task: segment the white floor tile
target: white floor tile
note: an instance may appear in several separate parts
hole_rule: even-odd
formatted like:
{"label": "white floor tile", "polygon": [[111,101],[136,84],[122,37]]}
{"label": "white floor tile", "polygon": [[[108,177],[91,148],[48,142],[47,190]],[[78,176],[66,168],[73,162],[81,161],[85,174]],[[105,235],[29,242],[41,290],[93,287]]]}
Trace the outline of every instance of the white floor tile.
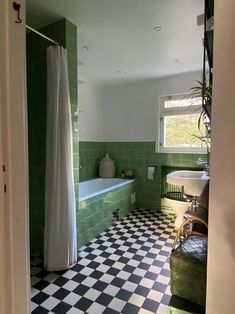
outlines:
{"label": "white floor tile", "polygon": [[126,280],[128,280],[128,279],[131,275],[131,274],[125,271],[121,270],[117,275],[116,277]]}
{"label": "white floor tile", "polygon": [[52,284],[49,284],[47,287],[42,290],[43,292],[49,295],[53,295],[54,293],[60,289],[60,287],[56,285]]}
{"label": "white floor tile", "polygon": [[52,310],[56,305],[60,303],[61,302],[57,299],[51,296],[42,303],[41,306],[48,310]]}
{"label": "white floor tile", "polygon": [[84,314],[84,311],[82,311],[76,308],[72,308],[65,314]]}
{"label": "white floor tile", "polygon": [[125,264],[119,262],[115,262],[112,267],[122,270],[125,266]]}
{"label": "white floor tile", "polygon": [[117,261],[120,257],[120,255],[119,255],[114,254],[110,255],[109,259]]}
{"label": "white floor tile", "polygon": [[123,286],[122,288],[128,291],[133,292],[134,292],[138,285],[134,283],[130,282],[127,281]]}
{"label": "white floor tile", "polygon": [[96,262],[102,264],[106,259],[104,257],[98,256],[93,260]]}
{"label": "white floor tile", "polygon": [[31,290],[31,298],[37,295],[37,294],[41,291],[37,289],[32,287]]}
{"label": "white floor tile", "polygon": [[81,298],[81,296],[79,296],[79,295],[72,292],[70,293],[63,299],[63,303],[64,302],[70,305],[74,306]]}
{"label": "white floor tile", "polygon": [[31,264],[33,265],[37,265],[42,262],[42,259],[40,258],[36,258],[38,257],[34,258],[31,260]]}
{"label": "white floor tile", "polygon": [[100,265],[95,269],[101,272],[105,273],[111,268],[109,266],[102,264]]}
{"label": "white floor tile", "polygon": [[128,301],[128,302],[138,306],[141,307],[143,304],[145,300],[145,297],[142,296],[137,294],[133,293],[129,300]]}
{"label": "white floor tile", "polygon": [[126,304],[126,302],[122,300],[117,298],[113,298],[113,299],[108,306],[110,308],[120,313],[121,313],[122,310]]}
{"label": "white floor tile", "polygon": [[76,274],[77,276],[77,272],[70,270],[66,271],[63,275],[63,277],[67,278],[68,279],[72,279]]}
{"label": "white floor tile", "polygon": [[102,314],[106,308],[106,307],[98,303],[94,302],[88,309],[86,312],[89,314]]}
{"label": "white floor tile", "polygon": [[157,282],[158,282],[168,285],[169,284],[170,278],[165,276],[159,275],[157,278]]}
{"label": "white floor tile", "polygon": [[119,289],[118,287],[111,285],[109,285],[105,288],[104,293],[105,293],[109,295],[114,296],[118,293]]}
{"label": "white floor tile", "polygon": [[147,278],[143,278],[140,282],[140,285],[144,287],[146,287],[150,289],[153,287],[154,281]]}
{"label": "white floor tile", "polygon": [[156,266],[152,266],[147,270],[150,272],[152,272],[156,274],[159,274],[161,270],[161,268]]}
{"label": "white floor tile", "polygon": [[130,262],[129,260],[127,264],[131,266],[136,267],[140,264],[140,261],[132,260],[130,260]]}
{"label": "white floor tile", "polygon": [[32,267],[31,270],[31,275],[35,275],[39,273],[39,272],[43,270],[39,267],[35,266],[36,267]]}
{"label": "white floor tile", "polygon": [[31,286],[35,285],[36,284],[40,281],[41,281],[41,279],[37,277],[33,276],[31,278]]}
{"label": "white floor tile", "polygon": [[157,313],[155,314],[169,314],[169,311],[168,306],[164,305],[165,304],[160,304],[157,310]]}
{"label": "white floor tile", "polygon": [[83,280],[82,284],[86,286],[91,287],[96,283],[96,280],[94,278],[88,277],[84,280]]}
{"label": "white floor tile", "polygon": [[32,311],[38,307],[38,304],[35,303],[31,301],[31,311]]}
{"label": "white floor tile", "polygon": [[95,289],[92,288],[88,290],[84,296],[86,298],[90,300],[94,301],[100,296],[101,292]]}
{"label": "white floor tile", "polygon": [[69,281],[64,285],[63,284],[63,288],[67,290],[72,291],[79,285],[77,282],[71,280]]}
{"label": "white floor tile", "polygon": [[[151,311],[149,311],[145,309],[141,308],[139,312],[137,313],[140,314],[153,314],[153,312]],[[160,312],[159,314],[161,314]],[[162,312],[162,314],[163,314],[163,313]]]}
{"label": "white floor tile", "polygon": [[[66,303],[73,307],[66,314],[99,314],[113,310],[118,313],[122,313],[123,309],[127,303],[121,298],[125,298],[125,292],[129,304],[139,307],[139,314],[157,314],[146,309],[141,308],[147,298],[155,302],[160,302],[165,295],[171,295],[170,290],[168,272],[169,268],[168,257],[159,254],[160,251],[164,251],[169,256],[173,239],[169,239],[169,234],[173,231],[172,217],[168,217],[163,214],[160,215],[147,210],[140,210],[135,212],[130,216],[125,219],[120,221],[101,235],[91,241],[88,250],[85,245],[79,253],[79,258],[78,267],[81,280],[85,275],[86,277],[81,283],[81,289],[77,288],[80,284],[72,278],[78,274],[77,271],[70,269],[61,276],[52,273],[43,278],[44,281],[48,282],[48,286],[41,291],[49,296],[41,305],[49,311],[49,314],[53,314],[53,308],[61,301],[56,298],[60,293],[56,293],[61,287],[61,299]],[[42,259],[35,257],[31,263],[33,271],[32,281],[34,285],[43,279],[37,277],[36,274],[41,271]],[[93,302],[91,306],[83,311],[74,307],[83,297]],[[112,298],[107,307],[96,302],[97,298],[102,297],[102,293],[108,294]],[[36,309],[39,305],[35,301],[40,301],[39,290],[34,287],[32,290],[32,297],[38,297],[31,304],[32,310]],[[104,274],[98,279],[89,276],[95,271],[94,267],[88,265],[92,262],[98,263],[96,270]],[[150,289],[157,282],[166,286],[166,292],[164,293]],[[125,280],[124,284],[121,288],[111,284],[114,277]],[[167,314],[167,306],[161,303],[156,313],[159,314]],[[139,285],[128,280],[132,274],[137,276],[142,277]],[[56,285],[55,280],[60,277],[70,280],[60,287],[62,281]],[[148,272],[158,275],[156,281],[146,278]],[[104,251],[110,254],[107,258],[115,263],[106,264],[107,257],[102,256]],[[116,276],[112,275],[108,273],[111,268],[116,269]],[[71,292],[67,296],[63,296],[63,288]],[[146,269],[139,268],[141,263],[145,263]],[[134,254],[127,251],[132,249],[138,250]],[[153,265],[157,260],[162,267]],[[138,256],[138,260],[133,259],[134,255]],[[84,307],[88,303],[84,299]],[[122,260],[123,257],[127,259],[124,263]],[[148,253],[153,254],[153,258],[151,255],[147,256]],[[157,243],[159,248],[154,248]],[[92,255],[92,260],[87,256]],[[115,250],[119,250],[118,255]],[[167,270],[163,273],[162,269]],[[145,292],[145,296],[141,295]]]}
{"label": "white floor tile", "polygon": [[108,274],[104,274],[100,279],[102,281],[107,282],[105,283],[109,283],[116,277],[113,276]]}
{"label": "white floor tile", "polygon": [[80,274],[84,274],[82,275],[89,276],[93,271],[94,273],[94,269],[93,268],[85,267],[80,271]]}
{"label": "white floor tile", "polygon": [[59,275],[58,275],[54,273],[51,273],[43,279],[46,281],[52,283],[58,278],[59,278]]}
{"label": "white floor tile", "polygon": [[91,262],[89,259],[83,258],[79,261],[80,266],[81,265],[86,266]]}
{"label": "white floor tile", "polygon": [[148,298],[155,301],[160,302],[161,302],[162,298],[164,294],[160,292],[153,290],[151,290],[148,295],[147,298]]}

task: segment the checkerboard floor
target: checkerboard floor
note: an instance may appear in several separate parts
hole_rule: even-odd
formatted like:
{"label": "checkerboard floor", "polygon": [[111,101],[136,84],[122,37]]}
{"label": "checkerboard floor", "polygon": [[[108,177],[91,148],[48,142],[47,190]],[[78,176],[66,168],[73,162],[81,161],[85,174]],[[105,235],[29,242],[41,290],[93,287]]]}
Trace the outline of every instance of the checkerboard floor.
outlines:
{"label": "checkerboard floor", "polygon": [[32,296],[31,301],[32,313],[78,314],[82,313],[95,314],[138,314],[167,314],[171,295],[169,285],[170,276],[169,263],[169,257],[175,235],[173,214],[166,215],[148,210],[140,209],[133,212],[93,240],[88,245],[81,248],[77,264],[68,271],[55,272],[51,273],[43,269],[43,260],[37,257],[32,257],[31,264]]}

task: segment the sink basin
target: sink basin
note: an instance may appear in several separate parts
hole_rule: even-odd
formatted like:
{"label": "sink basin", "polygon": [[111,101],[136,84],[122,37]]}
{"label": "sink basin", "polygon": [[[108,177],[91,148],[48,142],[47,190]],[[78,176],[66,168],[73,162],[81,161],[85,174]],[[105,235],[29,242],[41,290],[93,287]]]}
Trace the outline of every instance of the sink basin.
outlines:
{"label": "sink basin", "polygon": [[175,171],[168,174],[166,178],[167,183],[179,186],[184,187],[184,193],[188,195],[196,196],[200,196],[201,193],[209,178],[206,174],[205,171],[199,171],[182,170],[178,171]]}

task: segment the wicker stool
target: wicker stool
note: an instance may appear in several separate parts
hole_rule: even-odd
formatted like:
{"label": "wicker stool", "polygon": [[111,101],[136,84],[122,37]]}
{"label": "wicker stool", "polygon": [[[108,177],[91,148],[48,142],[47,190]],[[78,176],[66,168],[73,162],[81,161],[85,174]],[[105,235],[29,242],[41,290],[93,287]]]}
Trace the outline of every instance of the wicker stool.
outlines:
{"label": "wicker stool", "polygon": [[[185,226],[187,226],[194,221],[206,224],[196,217],[190,217],[187,221],[182,224],[177,234],[174,246],[170,257],[171,279],[171,290],[172,294],[203,306],[205,306],[206,294],[206,283],[207,261],[207,236],[196,233],[197,234],[191,233],[185,237]],[[175,248],[176,244],[180,239],[180,244]]]}

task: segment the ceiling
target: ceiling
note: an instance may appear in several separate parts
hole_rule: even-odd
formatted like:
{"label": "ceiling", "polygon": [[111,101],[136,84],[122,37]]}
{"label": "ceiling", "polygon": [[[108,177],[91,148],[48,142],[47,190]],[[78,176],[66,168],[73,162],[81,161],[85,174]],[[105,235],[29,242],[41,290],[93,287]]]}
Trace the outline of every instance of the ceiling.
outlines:
{"label": "ceiling", "polygon": [[[27,0],[27,24],[35,28],[39,28],[58,20],[63,17],[67,18],[78,26],[79,76],[83,79],[105,82],[125,80],[139,80],[155,78],[186,72],[196,71],[202,68],[202,49],[203,26],[197,26],[197,15],[203,14],[203,0],[101,0]],[[152,30],[156,26],[161,26],[161,31]]]}

